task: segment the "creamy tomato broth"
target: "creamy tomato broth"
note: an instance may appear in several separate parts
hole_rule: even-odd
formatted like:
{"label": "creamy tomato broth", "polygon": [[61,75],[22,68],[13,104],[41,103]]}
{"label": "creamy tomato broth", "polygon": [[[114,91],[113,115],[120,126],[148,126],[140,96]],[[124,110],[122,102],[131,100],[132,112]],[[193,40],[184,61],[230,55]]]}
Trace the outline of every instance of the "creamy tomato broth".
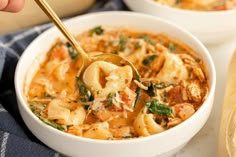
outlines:
{"label": "creamy tomato broth", "polygon": [[173,7],[190,10],[207,11],[215,11],[224,10],[235,9],[236,7],[236,0],[227,0],[223,1],[219,0],[153,0],[153,1],[161,4],[166,5]]}
{"label": "creamy tomato broth", "polygon": [[76,76],[80,65],[80,57],[74,49],[65,41],[58,39],[47,54],[47,58],[41,65],[31,82],[27,96],[28,103],[31,110],[40,120],[53,127],[64,132],[78,136],[96,139],[111,140],[129,139],[147,136],[159,133],[171,128],[181,123],[193,115],[203,103],[208,95],[208,81],[203,62],[191,48],[165,34],[155,34],[143,32],[138,32],[120,28],[108,29],[98,26],[80,34],[77,38],[84,50],[90,55],[96,55],[102,53],[112,53],[120,55],[126,58],[133,63],[140,73],[141,82],[134,80],[132,70],[129,66],[119,66],[103,61],[97,61],[91,64],[85,71],[83,76],[79,77]]}

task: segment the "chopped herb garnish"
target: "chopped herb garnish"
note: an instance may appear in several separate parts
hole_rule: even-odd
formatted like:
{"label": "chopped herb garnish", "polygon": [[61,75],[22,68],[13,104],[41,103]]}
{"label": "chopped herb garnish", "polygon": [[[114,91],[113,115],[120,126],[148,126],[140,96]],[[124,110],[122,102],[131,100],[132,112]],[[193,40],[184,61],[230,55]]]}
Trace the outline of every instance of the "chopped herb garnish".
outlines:
{"label": "chopped herb garnish", "polygon": [[112,46],[113,45],[113,41],[109,41],[108,44],[108,46]]}
{"label": "chopped herb garnish", "polygon": [[157,118],[156,120],[155,118],[155,122],[159,124],[161,124],[162,123],[162,119]]}
{"label": "chopped herb garnish", "polygon": [[146,42],[152,45],[154,45],[154,41],[151,39],[145,34],[140,36],[139,37],[139,38],[144,40]]}
{"label": "chopped herb garnish", "polygon": [[33,113],[37,112],[36,111],[36,107],[32,104],[30,104],[30,108]]}
{"label": "chopped herb garnish", "polygon": [[137,87],[135,91],[136,95],[136,98],[134,104],[134,109],[138,103],[139,99],[141,95],[141,88]]}
{"label": "chopped herb garnish", "polygon": [[163,101],[166,102],[167,102],[167,93],[168,92],[164,91],[162,97]]}
{"label": "chopped herb garnish", "polygon": [[176,0],[175,4],[177,4],[181,3],[182,0]]}
{"label": "chopped herb garnish", "polygon": [[73,48],[69,42],[66,42],[65,44],[68,49],[69,54],[71,58],[72,59],[76,59],[78,56],[78,52]]}
{"label": "chopped herb garnish", "polygon": [[51,95],[46,92],[44,94],[44,98],[49,98],[50,99],[55,98],[55,97]]}
{"label": "chopped herb garnish", "polygon": [[109,93],[107,97],[106,102],[105,108],[110,108],[108,107],[112,106],[113,102],[113,99],[116,95],[116,93]]}
{"label": "chopped herb garnish", "polygon": [[172,52],[173,52],[177,49],[177,45],[176,45],[172,43],[170,43],[168,49],[169,47],[169,51]]}
{"label": "chopped herb garnish", "polygon": [[39,115],[40,117],[43,111],[47,105],[48,104],[43,103],[45,102],[35,101],[29,101],[29,105],[31,110],[35,115],[39,117]]}
{"label": "chopped herb garnish", "polygon": [[141,47],[141,46],[139,42],[137,42],[139,41],[135,42],[134,46],[136,50],[137,49]]}
{"label": "chopped herb garnish", "polygon": [[53,121],[51,121],[45,118],[43,114],[44,109],[46,108],[47,104],[46,104],[42,102],[34,101],[29,102],[30,104],[30,108],[33,113],[41,120],[46,124],[51,126],[59,130],[64,131],[65,129],[65,128]]}
{"label": "chopped herb garnish", "polygon": [[152,97],[157,95],[154,83],[152,82],[151,81],[148,85],[148,90],[145,90],[145,91],[148,95]]}
{"label": "chopped herb garnish", "polygon": [[112,54],[118,54],[118,51],[114,50],[116,51],[111,51]]}
{"label": "chopped herb garnish", "polygon": [[134,138],[134,136],[130,135],[126,135],[128,136],[122,136],[122,138]]}
{"label": "chopped herb garnish", "polygon": [[189,70],[188,77],[190,78],[192,74],[193,70],[192,66]]}
{"label": "chopped herb garnish", "polygon": [[143,65],[147,66],[151,64],[157,56],[158,55],[152,55],[148,56],[145,58],[144,59],[142,62]]}
{"label": "chopped herb garnish", "polygon": [[85,110],[88,110],[90,106],[92,103],[93,102],[81,102],[81,103],[84,107]]}
{"label": "chopped herb garnish", "polygon": [[125,35],[120,35],[119,38],[119,50],[122,51],[124,50],[126,45],[128,41],[128,37],[124,36]]}
{"label": "chopped herb garnish", "polygon": [[159,89],[162,89],[166,87],[165,83],[163,82],[159,83],[154,86]]}
{"label": "chopped herb garnish", "polygon": [[173,115],[173,111],[172,108],[164,104],[159,103],[157,99],[154,99],[150,101],[146,101],[145,104],[148,108],[149,111],[155,114],[158,114],[164,116],[169,116]]}
{"label": "chopped herb garnish", "polygon": [[93,100],[94,99],[91,93],[83,81],[80,77],[76,77],[78,88],[79,88],[80,98],[82,102],[88,102]]}
{"label": "chopped herb garnish", "polygon": [[45,118],[39,117],[45,124],[52,126],[52,127],[57,129],[61,131],[64,131],[65,129],[62,125],[55,123],[57,122],[51,121]]}
{"label": "chopped herb garnish", "polygon": [[90,30],[90,34],[91,36],[95,33],[97,35],[102,35],[104,33],[104,29],[100,26],[98,26]]}
{"label": "chopped herb garnish", "polygon": [[198,63],[200,63],[202,61],[198,58],[197,58],[194,60]]}

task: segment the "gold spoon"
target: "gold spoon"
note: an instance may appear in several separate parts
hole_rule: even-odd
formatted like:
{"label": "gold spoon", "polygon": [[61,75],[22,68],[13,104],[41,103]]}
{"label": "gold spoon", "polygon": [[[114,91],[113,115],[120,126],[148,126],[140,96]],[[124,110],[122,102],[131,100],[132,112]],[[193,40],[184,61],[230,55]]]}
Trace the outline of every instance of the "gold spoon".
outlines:
{"label": "gold spoon", "polygon": [[71,45],[79,54],[82,60],[82,64],[77,74],[77,77],[79,77],[90,64],[96,61],[100,60],[110,62],[117,65],[121,66],[122,65],[127,65],[131,66],[132,70],[133,70],[134,78],[139,81],[140,79],[140,75],[139,75],[137,70],[132,63],[127,60],[124,58],[118,55],[112,54],[109,53],[109,54],[106,53],[90,57],[88,55],[78,43],[59,18],[46,1],[47,0],[35,0],[35,1],[38,5],[57,27],[64,35],[67,39]]}
{"label": "gold spoon", "polygon": [[[127,60],[121,56],[109,53],[104,53],[99,55],[93,56],[89,56],[78,43],[76,40],[68,30],[59,18],[46,1],[47,0],[35,0],[35,1],[38,5],[51,20],[64,35],[71,45],[77,52],[78,53],[82,63],[81,64],[77,74],[77,77],[83,76],[83,73],[89,65],[96,61],[104,61],[112,63],[119,66],[129,65],[132,68],[133,72],[133,80],[136,80],[140,82],[140,76],[137,70],[132,63]],[[136,89],[136,94],[135,105],[136,105],[139,99],[139,97],[141,93],[141,90],[138,86]]]}

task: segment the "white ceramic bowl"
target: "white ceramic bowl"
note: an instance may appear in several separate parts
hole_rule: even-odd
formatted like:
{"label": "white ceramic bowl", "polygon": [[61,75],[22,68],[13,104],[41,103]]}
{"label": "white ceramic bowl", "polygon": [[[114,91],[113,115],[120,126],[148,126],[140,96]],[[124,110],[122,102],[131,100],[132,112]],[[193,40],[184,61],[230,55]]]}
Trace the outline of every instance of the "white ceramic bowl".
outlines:
{"label": "white ceramic bowl", "polygon": [[151,157],[158,156],[158,157],[171,155],[181,148],[200,130],[207,120],[212,108],[216,79],[215,71],[212,60],[207,50],[200,41],[193,36],[191,34],[176,26],[168,23],[158,18],[151,16],[137,13],[127,12],[104,12],[85,15],[71,19],[65,22],[68,27],[76,34],[84,30],[98,25],[115,26],[124,26],[135,30],[146,31],[154,33],[165,32],[189,45],[191,47],[198,52],[205,64],[209,79],[209,84],[210,88],[209,95],[207,99],[199,110],[190,118],[181,124],[162,133],[143,138],[129,140],[111,141],[95,140],[71,135],[57,130],[41,122],[31,111],[27,105],[24,95],[25,89],[26,91],[32,78],[46,54],[57,37],[61,36],[58,30],[55,28],[50,29],[41,35],[30,44],[21,57],[18,63],[15,75],[15,87],[18,100],[19,109],[25,123],[35,136],[48,146],[57,151],[70,156],[83,157],[92,157],[96,156],[103,157]]}
{"label": "white ceramic bowl", "polygon": [[124,1],[130,9],[139,12],[150,14],[175,23],[183,27],[192,33],[197,37],[205,44],[218,44],[225,41],[230,39],[236,37],[236,9],[232,10],[222,11],[213,11],[209,12],[203,11],[193,11],[175,8],[163,5],[160,4],[151,0],[124,0]]}

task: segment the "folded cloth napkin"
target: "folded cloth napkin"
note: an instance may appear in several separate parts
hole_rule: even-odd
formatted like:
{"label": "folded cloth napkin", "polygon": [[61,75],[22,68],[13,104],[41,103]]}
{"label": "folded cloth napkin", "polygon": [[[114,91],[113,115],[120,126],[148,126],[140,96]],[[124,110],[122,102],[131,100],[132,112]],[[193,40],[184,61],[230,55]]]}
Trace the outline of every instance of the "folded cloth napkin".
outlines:
{"label": "folded cloth napkin", "polygon": [[[44,31],[51,27],[53,25],[49,23],[50,24],[45,24],[21,31],[2,36],[0,36],[0,157],[26,157],[30,156],[35,157],[57,157],[64,156],[49,148],[43,144],[38,140],[34,136],[27,128],[24,123],[19,113],[17,105],[15,92],[14,87],[14,74],[16,65],[22,53],[29,43]],[[121,0],[97,0],[96,4],[85,13],[100,11],[119,10],[127,10],[127,9]]]}

